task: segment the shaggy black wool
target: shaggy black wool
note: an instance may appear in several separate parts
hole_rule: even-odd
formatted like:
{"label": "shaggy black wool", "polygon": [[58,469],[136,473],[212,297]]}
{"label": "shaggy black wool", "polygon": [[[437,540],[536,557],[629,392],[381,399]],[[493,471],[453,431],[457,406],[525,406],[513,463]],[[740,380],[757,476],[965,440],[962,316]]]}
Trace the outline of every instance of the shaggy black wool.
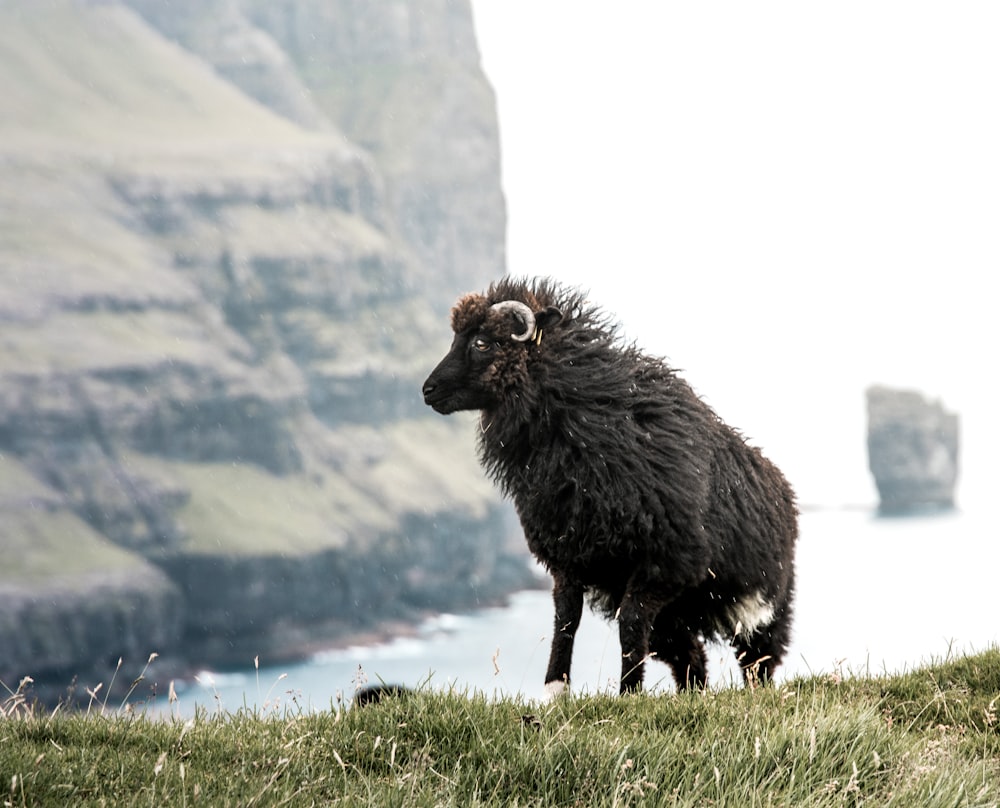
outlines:
{"label": "shaggy black wool", "polygon": [[[732,643],[747,672],[768,678],[780,662],[790,639],[797,515],[793,491],[780,471],[712,410],[666,362],[624,342],[615,323],[579,291],[547,280],[529,281],[504,278],[484,293],[464,296],[453,309],[454,345],[424,385],[425,399],[440,412],[480,409],[479,454],[484,467],[517,509],[529,547],[555,578],[556,628],[546,683],[568,683],[573,639],[585,596],[609,618],[618,618],[623,650],[622,691],[641,686],[644,662],[650,655],[669,664],[679,687],[706,682],[704,640],[716,637]],[[528,309],[493,308],[504,300],[524,303]],[[517,339],[527,327],[531,339]]]}

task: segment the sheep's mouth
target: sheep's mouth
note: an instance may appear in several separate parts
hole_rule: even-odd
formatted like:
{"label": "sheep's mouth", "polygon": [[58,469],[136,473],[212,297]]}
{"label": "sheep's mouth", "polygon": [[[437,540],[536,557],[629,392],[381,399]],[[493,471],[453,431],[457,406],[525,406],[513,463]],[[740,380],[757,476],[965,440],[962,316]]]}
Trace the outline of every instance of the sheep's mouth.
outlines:
{"label": "sheep's mouth", "polygon": [[437,401],[429,401],[425,399],[425,403],[432,407],[437,413],[444,415],[450,414],[456,411],[456,408],[451,405],[449,401],[445,400]]}
{"label": "sheep's mouth", "polygon": [[429,406],[437,412],[444,415],[450,414],[457,409],[452,402],[452,398],[447,392],[432,386],[425,386],[424,393],[424,403]]}

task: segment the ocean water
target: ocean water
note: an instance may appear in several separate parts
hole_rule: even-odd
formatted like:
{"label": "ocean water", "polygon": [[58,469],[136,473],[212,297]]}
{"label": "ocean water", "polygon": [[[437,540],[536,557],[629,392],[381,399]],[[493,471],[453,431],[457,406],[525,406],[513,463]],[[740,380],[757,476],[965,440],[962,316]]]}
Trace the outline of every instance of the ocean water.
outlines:
{"label": "ocean water", "polygon": [[[1000,642],[995,573],[1000,566],[1000,531],[990,510],[961,510],[923,517],[881,518],[868,508],[807,510],[802,515],[797,561],[797,592],[794,637],[778,677],[813,674],[852,675],[901,671],[934,660],[985,649]],[[153,709],[188,716],[197,709],[234,711],[246,707],[266,711],[295,707],[320,711],[350,697],[359,684],[383,681],[439,689],[541,698],[553,613],[548,591],[515,593],[507,606],[465,614],[445,614],[425,622],[414,635],[377,645],[330,650],[298,664],[271,666],[262,659],[258,670],[250,659],[244,672],[202,672],[196,680],[174,683],[179,699],[172,707],[163,700]],[[592,693],[617,690],[620,650],[615,627],[587,612],[579,632],[573,662],[573,690]],[[709,645],[711,685],[724,687],[738,685],[740,675],[727,645]],[[646,670],[646,686],[670,692],[673,688],[667,667],[651,661]]]}

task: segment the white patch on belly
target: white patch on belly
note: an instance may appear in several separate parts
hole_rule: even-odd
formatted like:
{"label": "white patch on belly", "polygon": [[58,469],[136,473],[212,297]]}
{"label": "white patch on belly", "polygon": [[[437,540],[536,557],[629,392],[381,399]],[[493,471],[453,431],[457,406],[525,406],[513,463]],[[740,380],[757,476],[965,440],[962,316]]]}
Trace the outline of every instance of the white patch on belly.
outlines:
{"label": "white patch on belly", "polygon": [[568,692],[569,688],[566,682],[557,680],[545,683],[544,688],[545,699],[548,700],[554,699]]}
{"label": "white patch on belly", "polygon": [[765,601],[760,591],[747,596],[733,604],[727,611],[731,629],[734,635],[740,635],[747,638],[755,632],[758,628],[771,622],[774,616],[774,606]]}

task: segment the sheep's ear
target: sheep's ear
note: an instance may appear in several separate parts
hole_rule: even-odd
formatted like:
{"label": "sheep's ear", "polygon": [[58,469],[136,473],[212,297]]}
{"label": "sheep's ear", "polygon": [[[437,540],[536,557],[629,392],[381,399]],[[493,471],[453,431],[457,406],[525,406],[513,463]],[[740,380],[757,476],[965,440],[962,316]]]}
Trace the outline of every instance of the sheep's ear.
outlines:
{"label": "sheep's ear", "polygon": [[561,321],[563,317],[562,313],[556,306],[550,306],[545,309],[535,313],[535,324],[537,329],[542,330],[552,327]]}

